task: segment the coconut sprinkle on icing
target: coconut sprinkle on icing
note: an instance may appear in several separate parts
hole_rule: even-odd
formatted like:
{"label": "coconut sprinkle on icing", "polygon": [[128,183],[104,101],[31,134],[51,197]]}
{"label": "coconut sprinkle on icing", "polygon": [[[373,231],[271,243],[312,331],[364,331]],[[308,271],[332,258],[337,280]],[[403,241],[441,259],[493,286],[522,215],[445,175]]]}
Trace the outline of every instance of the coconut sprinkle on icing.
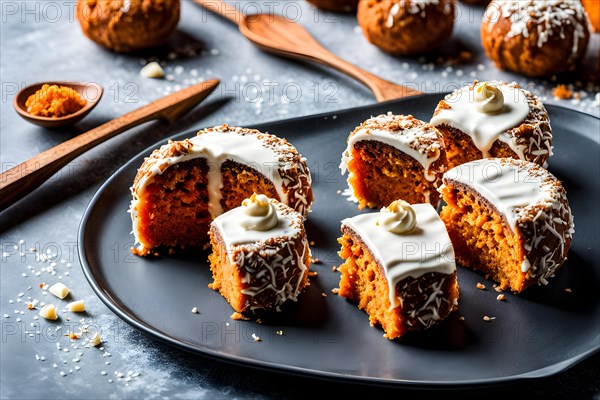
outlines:
{"label": "coconut sprinkle on icing", "polygon": [[412,291],[420,293],[429,293],[427,300],[418,308],[414,307],[408,302],[403,302],[404,312],[408,315],[407,324],[411,327],[416,327],[420,329],[426,329],[434,325],[441,320],[440,312],[444,307],[444,303],[450,308],[457,306],[456,300],[454,304],[450,304],[450,300],[445,296],[442,289],[448,279],[452,279],[454,275],[446,275],[440,279],[429,284],[420,279],[406,279],[399,283],[398,292],[403,293],[408,293]]}

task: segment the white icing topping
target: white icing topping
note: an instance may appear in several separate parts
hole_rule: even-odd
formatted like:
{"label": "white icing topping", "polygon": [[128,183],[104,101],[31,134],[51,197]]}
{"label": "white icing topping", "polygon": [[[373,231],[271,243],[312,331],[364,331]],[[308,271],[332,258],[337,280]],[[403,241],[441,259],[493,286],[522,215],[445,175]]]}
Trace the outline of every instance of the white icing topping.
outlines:
{"label": "white icing topping", "polygon": [[477,110],[483,113],[488,113],[493,114],[502,111],[504,108],[504,96],[501,89],[497,84],[490,82],[485,82],[481,83],[477,83],[474,88],[474,99]]}
{"label": "white icing topping", "polygon": [[222,196],[221,190],[223,186],[221,167],[226,159],[250,166],[260,172],[273,183],[282,202],[287,203],[287,196],[283,189],[283,181],[279,171],[283,166],[277,153],[262,142],[257,135],[242,135],[234,131],[207,131],[188,140],[192,145],[188,152],[178,156],[167,158],[153,170],[152,174],[144,176],[137,185],[138,191],[145,186],[155,175],[159,175],[170,166],[182,162],[198,158],[205,158],[209,167],[208,178],[208,209],[212,219],[223,213],[221,202]]}
{"label": "white icing topping", "polygon": [[373,256],[382,266],[388,283],[391,308],[397,307],[401,301],[396,290],[397,283],[409,277],[418,278],[427,273],[434,272],[449,275],[455,272],[456,267],[453,247],[444,224],[435,210],[430,204],[416,204],[411,206],[415,212],[417,225],[411,232],[399,235],[380,228],[377,224],[379,213],[367,213],[343,220],[342,225],[348,227],[357,234],[369,249]]}
{"label": "white icing topping", "polygon": [[[436,130],[424,124],[414,123],[416,121],[404,116],[397,116],[389,113],[386,115],[381,115],[367,120],[361,127],[351,134],[348,140],[348,146],[342,156],[340,167],[342,175],[346,173],[349,163],[353,157],[353,151],[355,143],[365,140],[373,140],[385,143],[401,151],[417,161],[423,166],[425,178],[429,181],[434,181],[436,178],[436,174],[430,170],[431,165],[439,159],[441,153],[440,138]],[[384,129],[385,124],[393,122],[398,122],[400,129],[396,130]],[[422,144],[422,140],[426,140],[432,142],[427,144]],[[429,154],[433,150],[432,155]]]}
{"label": "white icing topping", "polygon": [[248,230],[267,231],[273,229],[278,223],[278,218],[276,210],[273,204],[271,204],[268,197],[263,194],[253,194],[250,199],[245,199],[242,203],[243,212],[239,223],[244,229]]}
{"label": "white icing topping", "polygon": [[211,224],[217,227],[227,248],[231,248],[232,246],[266,241],[270,239],[282,237],[292,237],[300,234],[300,225],[294,222],[295,213],[284,214],[274,208],[277,220],[277,224],[269,230],[263,230],[247,229],[240,224],[241,221],[247,218],[246,208],[241,206],[224,213],[216,218]]}
{"label": "white icing topping", "polygon": [[414,229],[416,225],[416,215],[410,204],[402,200],[396,200],[387,207],[381,209],[377,221],[377,225],[389,232],[399,234],[408,233]]}
{"label": "white icing topping", "polygon": [[486,159],[462,164],[450,170],[445,174],[445,178],[474,188],[478,194],[488,200],[507,221],[514,233],[519,216],[517,212],[520,208],[537,203],[548,197],[548,191],[542,184],[541,179],[532,178],[526,171],[521,171],[509,164],[503,165],[499,163],[497,159]]}
{"label": "white icing topping", "polygon": [[483,113],[478,110],[479,105],[475,100],[475,93],[472,86],[466,86],[445,97],[445,101],[450,108],[440,110],[431,120],[431,124],[435,126],[446,124],[463,132],[471,137],[475,145],[482,153],[483,157],[490,157],[489,151],[494,143],[498,140],[508,145],[521,159],[525,159],[525,151],[527,146],[523,144],[518,144],[514,136],[509,135],[507,131],[517,126],[523,122],[530,112],[529,102],[524,92],[513,85],[493,83],[500,88],[504,99],[504,106],[502,110],[493,114]]}
{"label": "white icing topping", "polygon": [[536,29],[537,41],[536,45],[540,48],[544,46],[552,36],[558,36],[563,40],[566,36],[566,27],[573,27],[573,39],[570,62],[579,53],[579,41],[587,36],[585,22],[587,18],[583,7],[580,1],[552,0],[537,1],[533,0],[497,0],[489,6],[485,18],[490,24],[490,30],[498,20],[498,8],[503,18],[511,20],[511,28],[507,35],[506,39],[518,36],[529,38],[532,34],[529,29]]}

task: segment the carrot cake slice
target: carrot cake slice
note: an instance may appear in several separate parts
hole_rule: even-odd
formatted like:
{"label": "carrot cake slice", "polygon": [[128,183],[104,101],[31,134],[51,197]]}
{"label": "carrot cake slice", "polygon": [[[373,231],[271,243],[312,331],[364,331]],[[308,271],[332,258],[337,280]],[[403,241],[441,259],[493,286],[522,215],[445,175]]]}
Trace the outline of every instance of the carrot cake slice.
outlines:
{"label": "carrot cake slice", "polygon": [[530,92],[520,88],[516,83],[496,82],[476,82],[472,85],[463,87],[453,92],[439,103],[430,122],[437,127],[443,136],[446,147],[446,154],[449,169],[466,162],[484,158],[497,157],[509,157],[533,162],[546,167],[548,159],[552,154],[552,131],[548,114],[542,102]]}
{"label": "carrot cake slice", "polygon": [[309,284],[308,277],[311,255],[304,227],[302,215],[286,205],[262,194],[253,194],[250,198],[243,201],[242,205],[219,216],[211,223],[210,234],[213,253],[209,256],[210,266],[214,280],[210,287],[219,292],[238,313],[260,309],[274,309],[278,311],[287,300],[296,301],[300,292]]}
{"label": "carrot cake slice", "polygon": [[379,208],[389,205],[393,201],[400,198],[412,204],[428,202],[437,207],[439,196],[436,189],[441,183],[441,177],[445,169],[446,162],[443,138],[436,128],[411,116],[395,115],[390,113],[368,119],[349,135],[347,148],[343,154],[340,167],[344,175],[348,170],[348,184],[361,209],[366,207]]}
{"label": "carrot cake slice", "polygon": [[442,209],[441,217],[446,225],[460,264],[468,268],[481,271],[498,283],[501,288],[519,292],[533,284],[545,284],[565,262],[574,232],[573,218],[565,190],[559,180],[546,170],[534,163],[509,158],[472,161],[453,168],[444,175],[441,191],[447,205]]}
{"label": "carrot cake slice", "polygon": [[173,249],[189,246],[206,246],[209,241],[209,223],[224,212],[239,206],[244,199],[249,197],[256,191],[283,202],[306,217],[313,199],[310,171],[305,160],[289,142],[276,136],[250,129],[223,125],[200,131],[196,137],[180,141],[172,141],[153,152],[140,167],[131,189],[133,198],[130,209],[136,245],[131,251],[139,255],[155,254],[157,249],[162,247]]}
{"label": "carrot cake slice", "polygon": [[341,274],[339,295],[359,304],[358,308],[367,312],[372,326],[381,325],[388,339],[396,339],[411,331],[423,330],[440,322],[458,307],[459,296],[453,247],[443,222],[431,204],[419,204],[411,205],[399,199],[376,213],[363,214],[343,220],[341,228],[343,235],[339,240],[341,247],[340,255],[345,261],[340,267]]}

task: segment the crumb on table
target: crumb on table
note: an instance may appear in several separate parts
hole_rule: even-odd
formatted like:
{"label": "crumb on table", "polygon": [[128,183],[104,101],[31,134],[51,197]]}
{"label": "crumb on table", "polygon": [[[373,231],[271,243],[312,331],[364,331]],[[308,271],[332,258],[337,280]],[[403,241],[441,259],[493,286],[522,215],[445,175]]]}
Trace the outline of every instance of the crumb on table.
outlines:
{"label": "crumb on table", "polygon": [[567,100],[572,98],[574,93],[570,90],[569,90],[567,86],[563,84],[559,84],[554,88],[553,93],[554,97],[558,99],[563,99]]}

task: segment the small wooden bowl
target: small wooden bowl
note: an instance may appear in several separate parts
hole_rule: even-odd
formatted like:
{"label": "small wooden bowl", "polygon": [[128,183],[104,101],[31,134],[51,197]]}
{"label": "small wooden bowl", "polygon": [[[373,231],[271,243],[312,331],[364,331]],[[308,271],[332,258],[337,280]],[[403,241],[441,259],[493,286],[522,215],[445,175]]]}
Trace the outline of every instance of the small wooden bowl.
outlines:
{"label": "small wooden bowl", "polygon": [[[20,116],[27,121],[47,128],[54,128],[62,126],[73,125],[86,116],[99,102],[103,94],[103,88],[100,84],[92,82],[70,82],[53,81],[49,82],[41,82],[30,85],[20,90],[14,98],[13,104],[15,109]],[[88,103],[83,108],[74,113],[62,117],[56,118],[37,116],[31,114],[27,112],[26,102],[29,97],[41,88],[44,84],[70,87],[80,94]]]}

